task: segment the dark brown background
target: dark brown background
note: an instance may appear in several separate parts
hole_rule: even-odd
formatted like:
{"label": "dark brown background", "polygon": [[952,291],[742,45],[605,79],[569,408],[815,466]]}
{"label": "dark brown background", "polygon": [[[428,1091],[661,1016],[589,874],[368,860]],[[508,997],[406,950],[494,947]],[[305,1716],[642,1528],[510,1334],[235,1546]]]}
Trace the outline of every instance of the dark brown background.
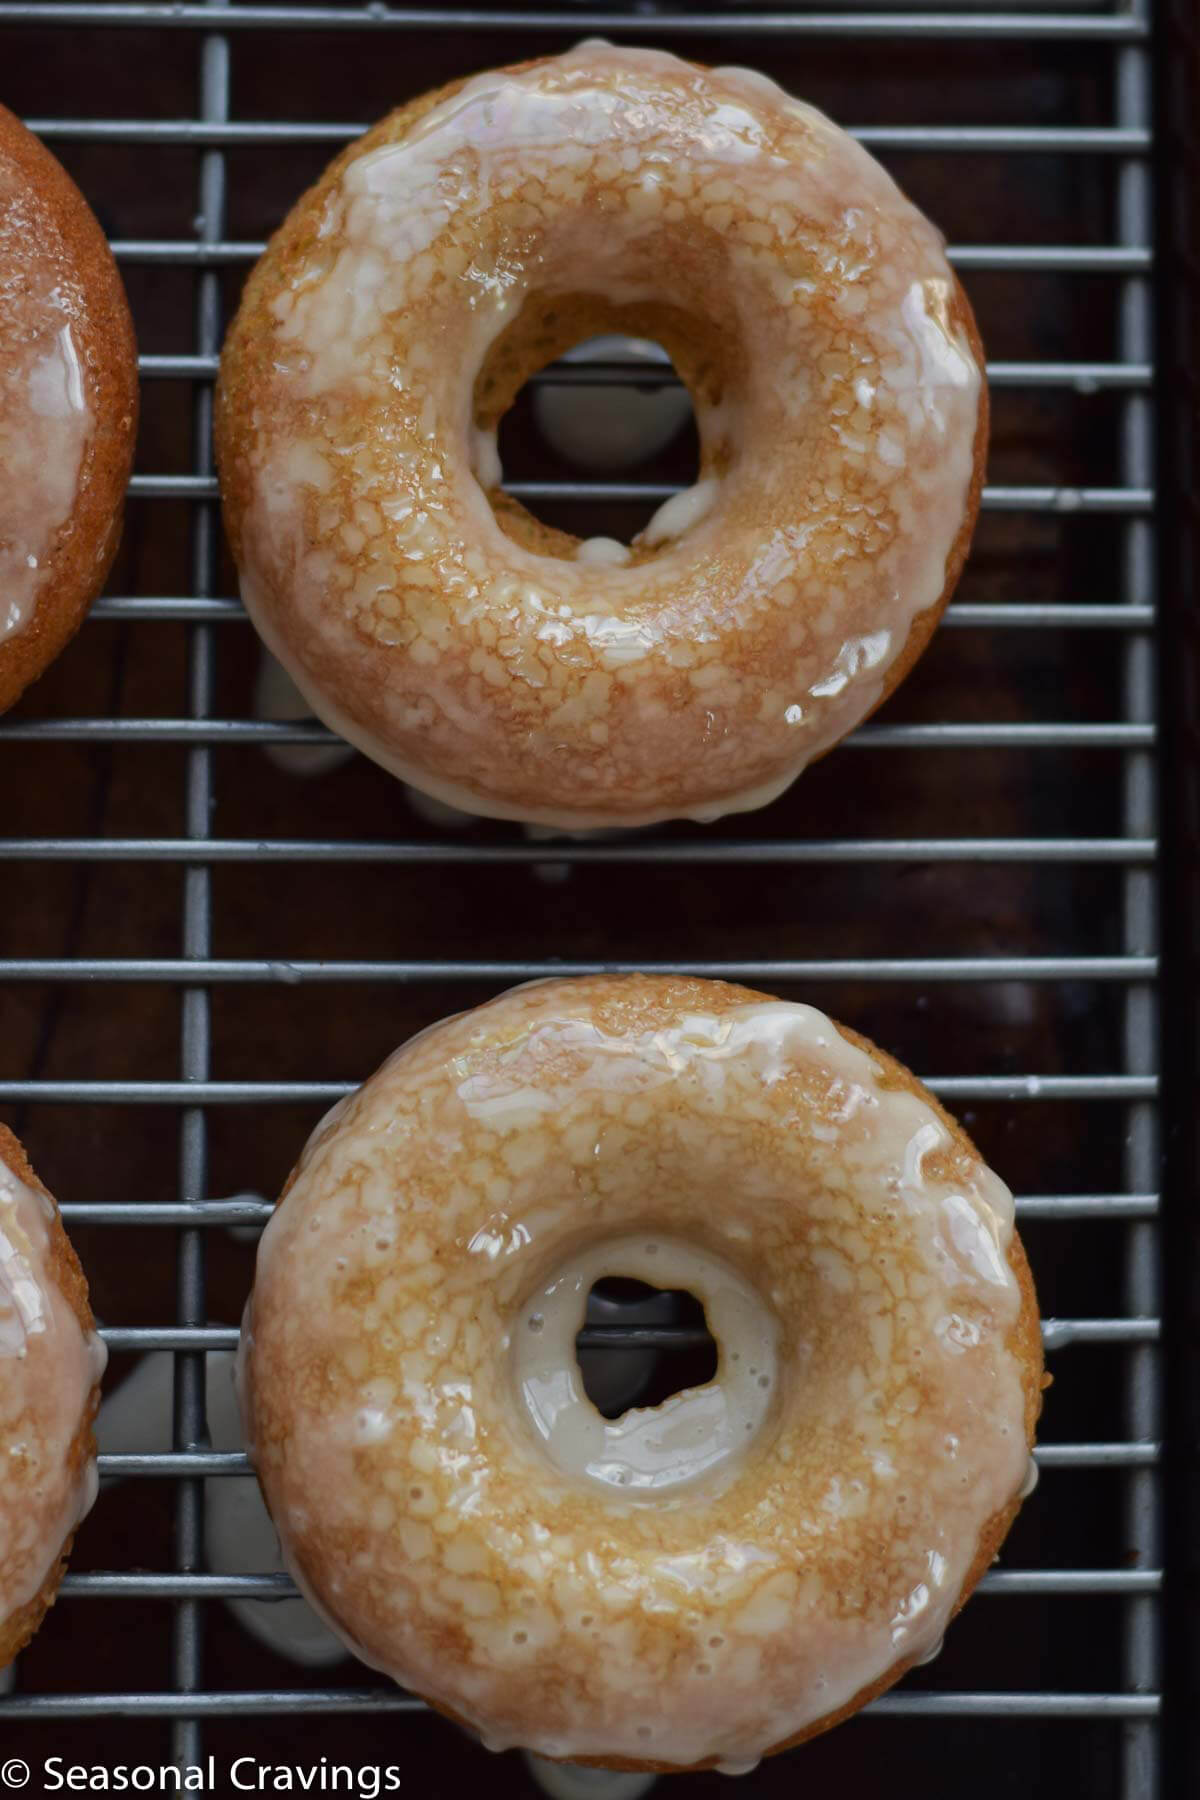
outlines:
{"label": "dark brown background", "polygon": [[[215,956],[683,960],[1120,952],[1122,874],[1118,866],[929,864],[581,868],[553,885],[530,868],[344,865],[217,866],[213,870]],[[721,839],[1120,834],[1120,756],[1116,751],[842,749],[768,811],[719,825]],[[716,58],[754,62],[845,123],[1107,124],[1113,121],[1112,48],[1055,42],[921,45],[809,40],[722,43]],[[865,1719],[758,1773],[738,1791],[766,1795],[837,1784],[845,1794],[1005,1795],[1118,1793],[1119,1723]],[[802,993],[927,1074],[1080,1073],[1120,1069],[1120,985],[1081,983],[907,985],[821,982]],[[235,118],[366,121],[449,76],[571,40],[433,29],[419,35],[235,33],[231,65]],[[216,986],[212,1004],[214,1078],[357,1080],[412,1030],[494,991],[492,985],[426,981],[365,986]],[[882,721],[1111,721],[1121,716],[1119,631],[944,628]],[[1114,160],[1103,155],[890,154],[888,166],[955,243],[1114,243]],[[172,984],[123,984],[11,984],[1,993],[0,1080],[177,1076],[181,994]],[[182,31],[47,31],[0,27],[1,98],[24,116],[187,117],[197,108],[198,34]],[[0,956],[180,955],[183,871],[171,863],[5,863]],[[184,749],[0,742],[5,835],[178,836],[184,831]],[[1109,1690],[1122,1684],[1119,1598],[978,1598],[913,1687]],[[492,1759],[440,1721],[299,1717],[210,1724],[204,1743],[220,1756],[400,1761],[412,1795],[532,1791],[517,1758]],[[216,751],[213,832],[221,837],[431,838],[396,784],[362,759],[318,781],[296,781],[251,746]],[[179,1123],[173,1106],[34,1105],[4,1109],[62,1200],[161,1201],[178,1194]],[[1105,602],[1119,595],[1119,518],[995,512],[982,519],[961,600]],[[13,718],[184,715],[188,635],[178,622],[92,622]],[[1118,1103],[973,1104],[961,1112],[983,1150],[1019,1195],[1119,1190],[1125,1113]],[[63,1600],[19,1666],[22,1693],[168,1687],[171,1608],[163,1603]],[[1115,278],[979,272],[966,279],[992,359],[1117,360]],[[1118,485],[1119,392],[994,391],[992,482]],[[192,236],[199,157],[192,148],[54,144],[114,238]],[[1124,1567],[1129,1555],[1118,1471],[1048,1472],[1004,1554],[1007,1567]],[[174,1233],[96,1228],[75,1233],[99,1313],[108,1324],[164,1324],[175,1316]],[[1025,1234],[1046,1314],[1094,1316],[1122,1311],[1122,1225],[1033,1225]],[[211,1108],[209,1193],[276,1192],[319,1108]],[[141,1480],[104,1493],[76,1548],[75,1570],[172,1567],[172,1484]],[[1044,1435],[1053,1442],[1121,1437],[1121,1349],[1098,1345],[1056,1354]],[[133,500],[111,594],[187,595],[192,522],[186,502]],[[328,157],[327,146],[230,151],[227,238],[263,238]],[[3,1754],[158,1761],[169,1749],[166,1723],[101,1720],[1,1726]],[[143,352],[180,353],[192,348],[194,273],[133,264],[124,269]],[[204,1679],[211,1688],[302,1686],[306,1677],[252,1644],[218,1602],[208,1612]],[[145,382],[139,471],[191,469],[192,385]],[[258,652],[241,621],[217,627],[216,712],[246,717]],[[252,1249],[209,1233],[209,1317],[235,1322],[251,1279]],[[505,449],[509,474],[555,474],[557,462],[518,418]],[[546,516],[589,532],[634,530],[634,513],[574,508]],[[687,477],[687,447],[630,475]],[[518,841],[515,828],[483,824],[458,835],[470,844]],[[712,59],[714,44],[672,35],[671,48]],[[235,305],[241,268],[223,277],[227,306]],[[696,1777],[689,1792],[721,1791],[721,1777]],[[362,1686],[364,1674],[348,1663],[332,1679]],[[217,591],[237,593],[226,563]]]}

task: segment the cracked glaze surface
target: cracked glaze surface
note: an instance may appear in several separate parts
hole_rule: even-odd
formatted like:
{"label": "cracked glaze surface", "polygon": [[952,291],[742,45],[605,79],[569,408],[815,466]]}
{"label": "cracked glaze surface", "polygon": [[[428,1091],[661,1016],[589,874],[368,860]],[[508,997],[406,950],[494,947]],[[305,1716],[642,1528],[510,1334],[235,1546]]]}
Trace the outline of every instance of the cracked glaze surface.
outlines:
{"label": "cracked glaze surface", "polygon": [[[532,984],[416,1037],[317,1129],[264,1236],[243,1336],[242,1387],[248,1442],[291,1568],[357,1655],[471,1724],[495,1748],[518,1743],[550,1755],[744,1766],[935,1647],[978,1555],[981,1537],[1016,1499],[1027,1474],[1026,1381],[1012,1335],[1021,1309],[1011,1195],[889,1060],[850,1044],[820,1012],[715,983],[627,976]],[[672,1406],[626,1414],[618,1443],[578,1394],[572,1339],[598,1273],[633,1275],[700,1294],[720,1351],[715,1381],[677,1398],[692,1411],[674,1438]],[[542,1429],[556,1383],[565,1433]],[[769,1380],[741,1384],[733,1357]]]}
{"label": "cracked glaze surface", "polygon": [[61,242],[25,179],[0,156],[0,643],[25,627],[31,619],[58,537],[74,510],[85,453],[93,425],[76,335],[85,303],[78,282],[66,267]]}
{"label": "cracked glaze surface", "polygon": [[[577,828],[685,816],[709,819],[766,802],[863,718],[903,668],[913,622],[943,599],[970,515],[982,381],[941,237],[866,152],[819,113],[747,69],[702,69],[661,52],[587,44],[564,56],[477,76],[419,116],[396,113],[350,151],[294,212],[252,278],[223,363],[219,429],[223,488],[248,611],[321,717],[396,775],[465,810]],[[692,384],[703,453],[698,485],[666,503],[625,559],[613,547],[553,556],[503,533],[483,491],[500,479],[493,440],[472,415],[473,381],[527,300],[583,292],[619,309],[670,302],[707,358],[707,378]]]}
{"label": "cracked glaze surface", "polygon": [[72,1452],[107,1360],[102,1342],[94,1332],[85,1333],[54,1276],[52,1230],[55,1215],[52,1201],[21,1182],[0,1156],[0,1626],[38,1594],[68,1539],[93,1504],[97,1485],[94,1459],[74,1469]]}

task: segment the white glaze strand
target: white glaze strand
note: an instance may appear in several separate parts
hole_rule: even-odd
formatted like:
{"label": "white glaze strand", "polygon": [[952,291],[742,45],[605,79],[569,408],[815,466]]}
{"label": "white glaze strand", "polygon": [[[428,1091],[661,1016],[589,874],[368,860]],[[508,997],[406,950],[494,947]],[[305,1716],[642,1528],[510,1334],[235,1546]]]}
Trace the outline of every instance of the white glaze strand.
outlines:
{"label": "white glaze strand", "polygon": [[[720,985],[631,978],[536,983],[421,1034],[321,1124],[263,1238],[242,1346],[246,1434],[290,1567],[358,1656],[467,1719],[493,1747],[519,1744],[547,1755],[745,1764],[834,1710],[940,1639],[988,1524],[1017,1498],[1027,1465],[1022,1371],[1008,1344],[1021,1301],[1008,1256],[1014,1217],[1009,1190],[954,1142],[925,1099],[881,1082],[879,1067],[813,1008],[776,1002],[732,1004]],[[565,1443],[533,1421],[555,1366],[562,1377],[588,1285],[601,1272],[686,1283],[702,1296],[718,1338],[775,1360],[765,1410],[738,1396],[748,1448],[700,1467],[711,1432],[683,1481],[614,1483],[605,1459],[653,1479],[656,1465],[577,1410]],[[527,1346],[535,1313],[551,1348],[544,1361]]]}

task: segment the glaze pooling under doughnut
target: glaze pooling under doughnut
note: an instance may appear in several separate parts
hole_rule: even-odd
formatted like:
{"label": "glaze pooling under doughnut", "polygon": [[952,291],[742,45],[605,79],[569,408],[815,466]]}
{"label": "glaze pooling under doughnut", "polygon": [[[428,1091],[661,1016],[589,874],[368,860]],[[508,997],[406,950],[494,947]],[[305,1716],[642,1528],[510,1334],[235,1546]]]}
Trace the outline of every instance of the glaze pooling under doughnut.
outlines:
{"label": "glaze pooling under doughnut", "polygon": [[132,458],[137,414],[136,351],[124,292],[104,235],[78,190],[48,150],[0,106],[0,712],[10,704],[72,636],[104,580],[119,540],[122,504]]}
{"label": "glaze pooling under doughnut", "polygon": [[[979,338],[937,233],[862,148],[817,112],[746,69],[702,69],[661,52],[588,44],[567,55],[478,76],[410,104],[349,148],[291,214],[252,276],[222,359],[217,443],[228,524],[250,615],[319,715],[401,778],[466,811],[574,828],[717,816],[765,803],[879,704],[919,654],[959,574],[977,509],[987,422]],[[702,445],[699,481],[662,508],[630,549],[545,528],[500,490],[494,426],[529,373],[579,339],[612,329],[659,340],[691,388]]]}
{"label": "glaze pooling under doughnut", "polygon": [[[945,1113],[898,1064],[813,1010],[717,983],[637,976],[536,983],[420,1034],[317,1128],[264,1235],[242,1339],[241,1385],[248,1444],[288,1561],[305,1591],[358,1655],[476,1729],[488,1744],[622,1766],[740,1766],[837,1721],[927,1655],[999,1546],[1025,1484],[1042,1379],[1036,1308],[1007,1190]],[[700,1296],[720,1354],[713,1382],[606,1425],[584,1396],[572,1342],[599,1274],[633,1276]]]}
{"label": "glaze pooling under doughnut", "polygon": [[106,1357],[88,1308],[86,1287],[51,1198],[36,1180],[13,1136],[0,1126],[0,1468],[0,1669],[7,1664],[32,1634],[54,1595],[71,1538],[96,1497],[97,1483],[91,1427]]}

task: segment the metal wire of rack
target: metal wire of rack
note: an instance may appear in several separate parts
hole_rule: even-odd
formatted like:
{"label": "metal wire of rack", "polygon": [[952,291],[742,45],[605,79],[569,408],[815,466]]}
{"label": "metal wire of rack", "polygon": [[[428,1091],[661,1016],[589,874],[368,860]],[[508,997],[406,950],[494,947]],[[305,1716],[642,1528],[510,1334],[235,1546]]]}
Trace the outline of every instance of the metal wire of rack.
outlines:
{"label": "metal wire of rack", "polygon": [[[1047,1351],[1106,1346],[1120,1400],[1105,1435],[1072,1439],[1052,1424],[1037,1459],[1048,1480],[1118,1481],[1124,1548],[1105,1566],[1071,1567],[1065,1558],[991,1572],[983,1591],[1120,1607],[1120,1677],[1102,1686],[904,1686],[869,1709],[877,1720],[1071,1720],[1120,1734],[1111,1793],[1152,1800],[1160,1793],[1161,1440],[1156,872],[1155,559],[1151,215],[1150,0],[1060,11],[789,9],[565,9],[208,4],[0,3],[0,44],[86,33],[117,56],[125,32],[192,62],[199,95],[194,117],[69,117],[38,100],[29,122],[52,145],[195,155],[194,233],[114,238],[125,270],[188,276],[195,290],[188,349],[148,350],[140,359],[147,392],[179,382],[192,386],[189,468],[136,474],[130,496],[156,530],[154,507],[187,507],[192,538],[185,591],[122,592],[101,600],[86,633],[175,626],[188,635],[180,704],[161,713],[41,707],[38,694],[0,727],[0,756],[157,746],[182,760],[183,820],[174,829],[19,831],[0,842],[7,867],[179,877],[178,951],[10,953],[0,957],[0,984],[55,996],[89,984],[161,994],[178,1013],[176,1072],[114,1075],[94,1053],[86,1073],[54,1072],[35,1056],[0,1078],[0,1102],[37,1121],[57,1105],[109,1109],[133,1131],[149,1110],[177,1109],[178,1198],[67,1200],[64,1216],[96,1245],[142,1228],[176,1231],[174,1320],[108,1328],[112,1354],[171,1351],[176,1368],[173,1448],[104,1458],[102,1475],[171,1483],[175,1497],[172,1567],[78,1569],[65,1580],[60,1616],[86,1600],[170,1603],[173,1622],[166,1685],[108,1686],[18,1683],[0,1707],[5,1743],[20,1722],[169,1719],[173,1756],[199,1764],[212,1724],[231,1719],[333,1715],[421,1713],[419,1701],[361,1680],[344,1685],[230,1683],[205,1649],[211,1602],[288,1594],[286,1578],[204,1569],[203,1482],[247,1473],[244,1456],[207,1447],[204,1356],[234,1344],[233,1328],[211,1322],[205,1269],[222,1228],[261,1225],[270,1209],[254,1199],[213,1200],[209,1150],[230,1110],[318,1108],[348,1091],[345,1075],[223,1074],[214,1049],[214,1010],[237,988],[308,997],[396,989],[434,1016],[424,990],[488,992],[523,978],[635,965],[787,987],[986,994],[994,986],[1103,994],[1115,1020],[1111,1063],[1087,1069],[954,1066],[928,1080],[954,1106],[1004,1107],[1019,1121],[1050,1104],[1113,1109],[1121,1164],[1105,1192],[1021,1192],[1022,1227],[1067,1229],[1119,1231],[1120,1303],[1045,1320]],[[256,40],[448,47],[470,68],[477,38],[510,58],[596,30],[753,62],[797,45],[963,51],[1042,45],[1104,65],[1112,99],[1109,123],[875,124],[857,133],[879,155],[1078,160],[1109,195],[1112,242],[1023,242],[1017,213],[1011,239],[951,246],[957,268],[983,276],[1115,283],[1109,350],[1075,360],[1031,346],[988,367],[994,390],[1047,395],[1065,422],[1080,396],[1110,397],[1115,410],[1113,479],[1080,481],[1066,468],[988,485],[986,512],[1071,526],[1090,520],[1112,535],[1111,597],[972,600],[969,576],[942,636],[1026,643],[1030,660],[1055,633],[1081,646],[1117,642],[1112,716],[1055,719],[902,717],[863,728],[841,753],[852,784],[861,753],[1111,758],[1119,799],[1106,829],[1084,829],[1063,806],[1008,829],[966,830],[960,813],[945,832],[805,834],[773,810],[742,828],[546,846],[509,833],[340,835],[332,829],[214,831],[222,755],[328,739],[320,727],[256,719],[218,678],[217,643],[245,617],[224,586],[212,454],[211,389],[230,286],[263,248],[260,239],[230,235],[230,158],[300,150],[327,155],[361,126],[317,118],[241,119],[234,108],[233,69]],[[738,881],[883,879],[893,867],[947,872],[963,864],[1052,884],[1085,875],[1118,884],[1119,928],[1102,949],[986,951],[904,956],[880,929],[870,955],[770,953],[614,957],[562,927],[570,955],[218,954],[218,881],[334,869],[451,883],[460,870],[497,883],[523,879],[551,862],[571,880],[732,877]],[[654,503],[678,488],[670,479],[603,481],[537,476],[510,484],[531,505],[591,507]],[[583,385],[622,377],[622,366],[555,367],[540,382]],[[949,83],[941,103],[951,112],[962,90]]]}

